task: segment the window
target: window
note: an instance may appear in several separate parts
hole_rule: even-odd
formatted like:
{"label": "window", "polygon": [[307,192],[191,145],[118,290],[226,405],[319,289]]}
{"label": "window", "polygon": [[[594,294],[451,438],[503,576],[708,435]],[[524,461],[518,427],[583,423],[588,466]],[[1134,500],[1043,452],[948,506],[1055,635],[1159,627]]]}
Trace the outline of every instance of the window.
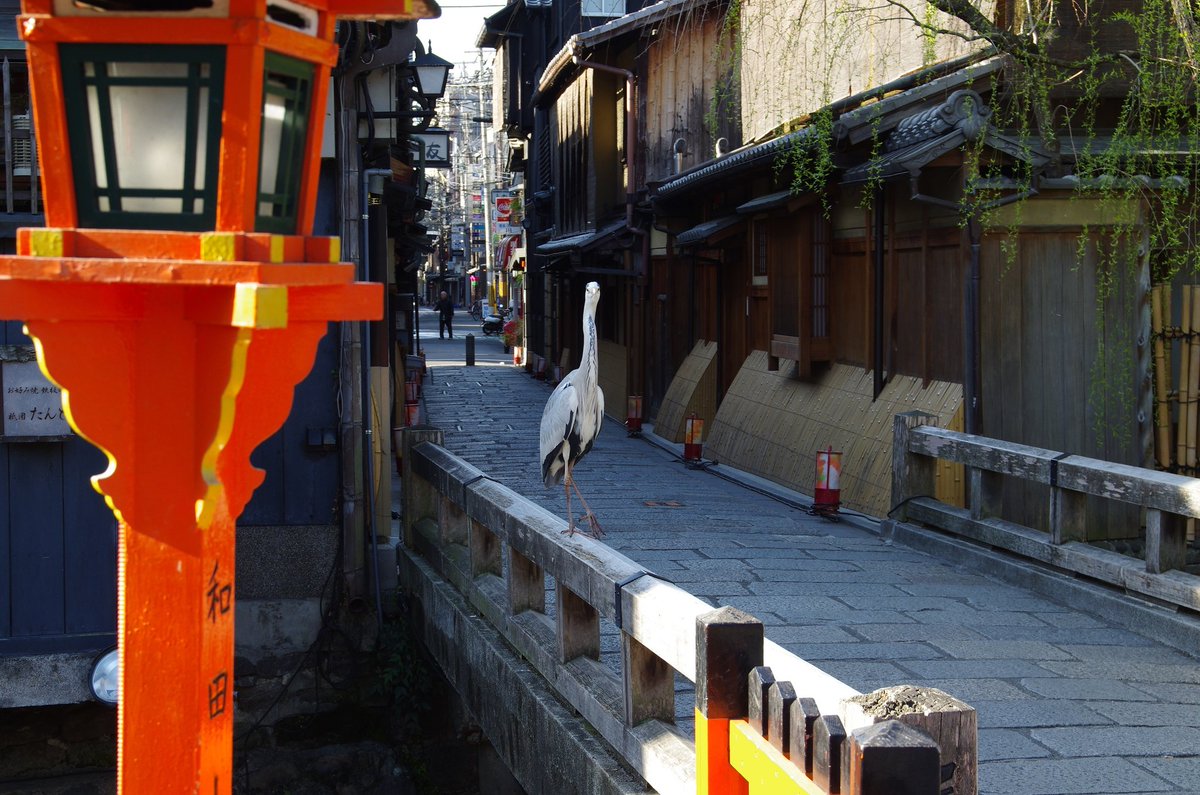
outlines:
{"label": "window", "polygon": [[292,234],[296,231],[299,192],[307,137],[313,69],[312,65],[268,51],[266,55],[263,106],[258,204],[256,231]]}
{"label": "window", "polygon": [[752,272],[752,286],[764,286],[768,284],[769,263],[768,252],[768,245],[769,237],[766,224],[761,222],[754,224]]}
{"label": "window", "polygon": [[829,338],[829,290],[830,246],[829,239],[830,225],[823,213],[812,213],[813,231],[812,242],[811,289],[812,325],[811,334],[814,339]]}
{"label": "window", "polygon": [[586,17],[619,17],[625,15],[625,5],[624,0],[581,0],[581,16]]}
{"label": "window", "polygon": [[203,230],[214,227],[224,70],[224,48],[214,46],[102,45],[62,44],[59,49],[80,226],[86,227]]}

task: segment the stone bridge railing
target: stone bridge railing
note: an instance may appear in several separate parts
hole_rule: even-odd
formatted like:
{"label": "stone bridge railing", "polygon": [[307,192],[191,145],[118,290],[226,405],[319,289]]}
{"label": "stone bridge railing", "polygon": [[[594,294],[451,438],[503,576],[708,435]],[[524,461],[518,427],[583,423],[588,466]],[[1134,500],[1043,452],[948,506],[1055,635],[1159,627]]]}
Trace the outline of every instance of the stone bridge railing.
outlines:
{"label": "stone bridge railing", "polygon": [[[599,542],[563,535],[565,522],[443,449],[439,430],[417,427],[403,432],[404,546],[400,553],[401,584],[421,605],[425,642],[512,771],[530,793],[622,792],[582,769],[563,774],[546,768],[566,766],[555,756],[563,738],[544,736],[543,712],[553,712],[557,705],[496,690],[518,686],[495,670],[515,651],[651,789],[660,793],[919,793],[976,793],[976,718],[974,709],[936,690],[903,686],[863,695],[765,638],[762,622],[730,607],[717,609]],[[694,736],[676,722],[692,705],[676,706],[676,675],[695,683]],[[602,618],[619,630],[619,660],[602,660]],[[503,638],[505,648],[474,639],[481,620]]]}

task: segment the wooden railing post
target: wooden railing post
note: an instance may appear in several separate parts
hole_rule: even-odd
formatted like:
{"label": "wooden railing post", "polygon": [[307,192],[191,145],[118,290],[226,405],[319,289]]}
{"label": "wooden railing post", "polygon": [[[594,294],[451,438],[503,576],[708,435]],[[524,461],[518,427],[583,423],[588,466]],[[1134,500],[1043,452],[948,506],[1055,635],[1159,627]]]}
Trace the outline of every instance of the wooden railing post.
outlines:
{"label": "wooden railing post", "polygon": [[813,739],[813,771],[812,780],[818,787],[829,793],[837,793],[841,791],[841,779],[842,755],[846,734],[843,724],[836,715],[822,715],[814,722]]}
{"label": "wooden railing post", "polygon": [[974,708],[936,688],[900,685],[884,688],[842,701],[842,714],[848,726],[861,726],[896,719],[929,735],[940,752],[940,769],[944,778],[940,790],[947,795],[976,795],[978,791],[977,715]]}
{"label": "wooden railing post", "polygon": [[622,631],[622,665],[625,702],[625,720],[627,726],[634,727],[646,720],[654,718],[673,723],[675,715],[674,704],[674,670],[663,660],[647,648],[629,633]]}
{"label": "wooden railing post", "polygon": [[970,517],[975,520],[1002,515],[1002,499],[1001,488],[1003,477],[998,473],[974,467],[967,467],[968,487],[968,496]]}
{"label": "wooden railing post", "polygon": [[939,791],[939,756],[937,743],[923,732],[893,719],[853,731],[844,748],[842,769],[843,777],[841,792],[845,795],[937,795]]}
{"label": "wooden railing post", "polygon": [[925,412],[913,411],[897,414],[894,419],[892,498],[893,518],[899,521],[906,521],[905,503],[910,499],[923,496],[934,497],[936,484],[936,458],[909,453],[909,439],[913,429],[923,426],[937,426],[937,416]]}
{"label": "wooden railing post", "polygon": [[750,615],[729,606],[698,616],[696,634],[696,711],[695,722],[696,782],[698,795],[747,795],[749,783],[732,768],[729,758],[729,721],[748,717],[748,675],[756,667],[762,665],[764,654],[764,632],[762,623]]}
{"label": "wooden railing post", "polygon": [[443,432],[439,429],[426,426],[405,427],[401,432],[402,444],[402,460],[405,464],[405,470],[402,474],[403,514],[403,537],[405,546],[410,549],[414,548],[415,540],[413,528],[422,518],[437,518],[439,497],[431,484],[426,480],[416,475],[412,462],[412,448],[428,441],[440,446],[443,442]]}
{"label": "wooden railing post", "polygon": [[810,780],[813,776],[813,735],[815,722],[821,716],[814,698],[796,698],[789,707],[790,742],[789,758]]}
{"label": "wooden railing post", "polygon": [[501,542],[498,536],[481,523],[471,518],[469,528],[470,532],[469,543],[471,572],[472,578],[488,572],[499,577],[503,575]]}
{"label": "wooden railing post", "polygon": [[545,574],[543,568],[510,546],[509,551],[509,568],[507,588],[510,614],[516,615],[527,610],[533,610],[540,613],[545,613]]}
{"label": "wooden railing post", "polygon": [[1159,574],[1174,569],[1181,569],[1186,563],[1186,520],[1182,516],[1156,509],[1148,509],[1146,515],[1146,547],[1145,552],[1146,568],[1149,573]]}
{"label": "wooden railing post", "polygon": [[556,582],[558,659],[561,665],[581,656],[587,656],[598,660],[600,655],[599,613],[595,608],[568,588]]}
{"label": "wooden railing post", "polygon": [[1049,517],[1051,541],[1055,544],[1061,544],[1071,541],[1087,541],[1086,513],[1087,497],[1085,493],[1060,486],[1057,481],[1057,464],[1064,454],[1051,462],[1051,488]]}

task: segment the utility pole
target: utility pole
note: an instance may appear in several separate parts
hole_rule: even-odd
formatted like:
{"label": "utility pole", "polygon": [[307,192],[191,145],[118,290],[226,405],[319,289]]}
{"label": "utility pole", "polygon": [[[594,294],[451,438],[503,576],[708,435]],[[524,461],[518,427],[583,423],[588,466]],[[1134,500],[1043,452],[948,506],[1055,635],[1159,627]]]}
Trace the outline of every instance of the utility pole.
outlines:
{"label": "utility pole", "polygon": [[498,303],[499,287],[499,275],[495,270],[493,246],[492,199],[491,154],[487,139],[484,105],[483,54],[481,48],[479,51],[480,67],[476,83],[478,91],[480,127],[480,150],[483,163],[484,180],[482,194],[484,201],[485,250],[486,273],[489,283],[495,284],[494,291]]}

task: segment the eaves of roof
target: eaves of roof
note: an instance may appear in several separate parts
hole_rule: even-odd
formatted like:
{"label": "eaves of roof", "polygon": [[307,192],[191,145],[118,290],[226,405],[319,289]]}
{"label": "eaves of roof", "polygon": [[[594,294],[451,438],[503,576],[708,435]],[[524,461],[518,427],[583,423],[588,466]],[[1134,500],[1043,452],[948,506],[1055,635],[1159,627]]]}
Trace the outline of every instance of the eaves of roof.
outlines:
{"label": "eaves of roof", "polygon": [[597,230],[559,237],[538,245],[533,252],[539,255],[552,257],[565,256],[575,252],[584,252],[598,247],[605,243],[616,239],[626,228],[625,219],[611,223]]}
{"label": "eaves of roof", "polygon": [[736,207],[736,211],[740,214],[750,214],[769,211],[785,205],[795,197],[791,190],[786,190],[757,197]]}
{"label": "eaves of roof", "polygon": [[663,21],[726,0],[661,0],[634,12],[623,16],[570,37],[561,49],[547,63],[534,95],[534,103],[551,92],[555,84],[566,72],[571,65],[574,57],[582,57],[590,50],[598,45]]}
{"label": "eaves of roof", "polygon": [[[886,85],[865,92],[853,107],[836,118],[833,125],[834,141],[848,140],[854,144],[862,129],[878,129],[877,120],[887,117],[889,128],[907,115],[913,105],[935,95],[948,93],[961,86],[979,80],[981,76],[991,74],[1009,62],[1006,56],[990,56],[986,52],[976,54],[974,63],[968,58],[955,61],[961,67],[926,82],[920,82],[921,73],[907,76],[888,85],[914,85],[866,105],[867,97],[886,89]],[[728,177],[772,162],[775,156],[793,146],[814,146],[821,132],[815,127],[806,127],[761,143],[747,145],[719,159],[702,164],[657,186],[653,193],[654,199],[672,199],[684,191],[714,179]],[[855,98],[847,98],[831,104],[827,109],[836,110],[856,102]],[[946,69],[948,65],[942,64],[937,69]]]}
{"label": "eaves of roof", "polygon": [[700,166],[660,185],[654,193],[655,198],[664,199],[671,198],[686,189],[720,176],[729,176],[771,161],[780,153],[793,146],[811,146],[818,140],[819,132],[816,128],[808,127],[760,144],[745,146],[719,159]]}
{"label": "eaves of roof", "polygon": [[508,37],[515,19],[525,6],[524,0],[515,0],[490,16],[484,18],[484,24],[478,35],[475,46],[481,48],[495,49],[503,39]]}
{"label": "eaves of roof", "polygon": [[701,223],[675,236],[674,242],[677,247],[683,247],[700,244],[717,234],[744,222],[746,219],[740,215],[729,215]]}

